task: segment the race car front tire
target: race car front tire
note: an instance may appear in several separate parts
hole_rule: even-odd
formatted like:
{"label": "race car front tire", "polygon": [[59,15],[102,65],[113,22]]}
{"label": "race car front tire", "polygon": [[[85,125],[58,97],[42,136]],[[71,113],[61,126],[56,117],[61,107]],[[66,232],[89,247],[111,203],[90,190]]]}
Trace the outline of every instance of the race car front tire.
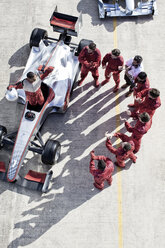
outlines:
{"label": "race car front tire", "polygon": [[59,158],[60,158],[61,146],[59,142],[55,140],[48,139],[44,146],[42,156],[41,154],[41,159],[44,164],[52,165],[58,162]]}
{"label": "race car front tire", "polygon": [[39,47],[39,44],[41,40],[46,39],[47,36],[48,38],[48,34],[46,30],[38,28],[35,28],[32,32],[30,37],[30,41],[29,42],[30,48],[32,48],[32,46]]}
{"label": "race car front tire", "polygon": [[7,130],[6,127],[5,127],[1,125],[0,126],[0,150],[3,146],[3,137],[7,134]]}

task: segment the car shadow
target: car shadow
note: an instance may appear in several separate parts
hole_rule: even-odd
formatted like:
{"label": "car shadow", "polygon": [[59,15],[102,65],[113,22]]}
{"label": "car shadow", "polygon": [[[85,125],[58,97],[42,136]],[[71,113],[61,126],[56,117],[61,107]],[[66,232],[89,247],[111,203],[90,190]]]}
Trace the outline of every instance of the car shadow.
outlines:
{"label": "car shadow", "polygon": [[[13,184],[2,183],[1,193],[5,189],[15,191],[19,194],[29,196],[28,203],[35,202],[35,207],[28,206],[25,210],[20,212],[22,217],[21,221],[15,221],[14,230],[21,229],[23,233],[18,237],[14,237],[8,247],[13,247],[24,246],[34,242],[52,227],[65,217],[68,213],[77,208],[96,195],[102,193],[93,186],[93,177],[89,172],[90,151],[95,150],[96,155],[105,155],[115,161],[115,156],[109,152],[105,145],[106,138],[104,136],[105,131],[115,132],[117,120],[121,117],[115,110],[115,105],[122,102],[125,98],[120,90],[117,102],[116,99],[116,94],[113,93],[113,89],[111,85],[104,86],[103,88],[96,89],[93,85],[93,81],[89,81],[87,77],[85,84],[74,89],[69,108],[65,114],[52,114],[48,116],[41,131],[45,143],[47,138],[58,140],[62,146],[62,151],[59,163],[52,167],[42,164],[40,155],[29,152],[25,160],[21,169],[22,175],[25,175],[29,169],[44,172],[52,168],[53,172],[53,178],[51,182],[51,189],[47,194],[43,194],[20,187]],[[24,106],[16,103],[9,103],[4,97],[0,102],[1,109],[0,116],[2,121],[2,125],[6,126],[9,131],[15,131],[18,127],[21,116]],[[10,59],[9,63],[11,67],[20,67],[24,66],[27,59],[22,54],[24,51],[28,56],[29,50],[27,45],[18,50]],[[10,82],[16,81],[24,69],[18,69],[10,74]],[[9,148],[5,158],[7,164],[9,163],[11,152]],[[24,57],[23,61],[17,61],[17,57]],[[27,216],[32,216],[31,218],[27,220]],[[16,202],[16,209],[19,202]],[[51,213],[51,218],[47,219]],[[112,190],[110,186],[108,190]]]}
{"label": "car shadow", "polygon": [[[10,58],[8,62],[8,63],[10,66],[10,68],[15,67],[23,67],[25,66],[30,53],[30,49],[29,44],[27,44],[25,45],[16,51]],[[17,72],[16,75],[14,72],[15,76],[17,76]]]}
{"label": "car shadow", "polygon": [[[90,130],[87,134],[83,134],[83,131],[94,124],[109,111],[111,111],[115,106],[114,94],[111,89],[104,89],[104,92],[98,90],[93,87],[91,87],[87,84],[83,86],[85,90],[89,90],[87,94],[81,96],[80,92],[82,91],[81,87],[77,89],[73,92],[73,98],[70,103],[70,106],[65,114],[53,114],[49,115],[42,129],[42,136],[45,143],[47,138],[58,140],[62,146],[62,151],[59,163],[50,168],[53,170],[53,178],[51,182],[51,190],[45,195],[40,196],[37,192],[28,193],[30,198],[29,201],[33,201],[37,202],[36,206],[22,212],[21,215],[26,219],[16,222],[14,228],[15,230],[20,229],[22,230],[22,234],[11,242],[8,247],[12,247],[25,246],[33,242],[44,234],[49,229],[63,219],[67,214],[80,206],[97,194],[101,194],[101,192],[93,186],[93,177],[89,172],[90,151],[95,150],[96,155],[105,155],[115,161],[115,156],[109,152],[105,145],[106,138],[104,136],[104,131],[114,132],[116,128],[116,119],[120,117],[119,115],[107,116],[106,121],[102,121],[98,122],[95,128],[90,128]],[[40,155],[36,155],[31,158],[25,160],[26,167],[44,172],[49,168],[47,166],[42,164]],[[107,102],[112,102],[105,109],[105,113],[102,109]],[[18,192],[21,194],[25,194],[25,189],[21,189],[20,186]],[[119,102],[125,99],[122,94],[119,98]],[[83,115],[76,119],[76,118],[81,112],[85,114]],[[51,212],[51,217],[48,223],[48,216]],[[34,216],[27,220],[26,216]],[[114,176],[116,174],[118,169],[115,168]],[[73,119],[74,119],[73,123],[67,123]],[[79,95],[79,99],[75,102],[74,101]],[[105,182],[105,188],[109,187]],[[114,138],[111,142],[115,142]],[[111,190],[110,186],[107,190]],[[31,238],[26,239],[27,236]]]}

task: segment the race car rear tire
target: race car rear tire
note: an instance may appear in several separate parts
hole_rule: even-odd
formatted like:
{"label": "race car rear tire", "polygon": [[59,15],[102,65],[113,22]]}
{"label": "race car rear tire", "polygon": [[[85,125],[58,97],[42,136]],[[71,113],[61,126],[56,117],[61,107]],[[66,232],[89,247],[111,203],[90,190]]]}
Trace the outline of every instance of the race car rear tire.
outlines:
{"label": "race car rear tire", "polygon": [[33,46],[38,47],[41,40],[46,39],[47,36],[48,38],[48,34],[47,31],[43,29],[35,28],[32,32],[30,38],[30,43],[29,41],[30,48]]}
{"label": "race car rear tire", "polygon": [[60,157],[61,147],[60,143],[58,141],[54,140],[48,139],[44,146],[43,151],[41,158],[42,162],[45,164],[53,165],[53,164],[57,163]]}
{"label": "race car rear tire", "polygon": [[92,42],[94,42],[92,40],[82,39],[79,43],[76,55],[78,56],[84,47],[87,46]]}
{"label": "race car rear tire", "polygon": [[0,150],[3,146],[3,137],[7,134],[7,130],[6,127],[5,127],[1,125],[0,126]]}

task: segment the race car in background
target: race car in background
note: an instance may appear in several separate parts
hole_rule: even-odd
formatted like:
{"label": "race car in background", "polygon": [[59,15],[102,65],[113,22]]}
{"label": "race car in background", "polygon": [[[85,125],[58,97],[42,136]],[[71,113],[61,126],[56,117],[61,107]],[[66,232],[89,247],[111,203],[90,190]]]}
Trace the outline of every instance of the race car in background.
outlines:
{"label": "race car in background", "polygon": [[[137,1],[135,0],[126,0],[121,2],[120,0],[96,0],[98,1],[99,17],[99,18],[112,17],[120,16],[122,17],[127,16],[131,16],[150,15],[156,15],[157,13],[157,9],[156,0],[139,0],[137,4],[137,7],[135,7],[135,5]],[[123,2],[125,2],[125,6],[123,6]]]}
{"label": "race car in background", "polygon": [[78,17],[63,14],[58,12],[56,7],[50,19],[50,25],[54,28],[52,30],[60,33],[59,38],[57,39],[49,37],[47,31],[39,28],[36,28],[32,31],[29,44],[31,48],[31,51],[23,73],[19,81],[23,81],[26,77],[26,74],[30,71],[38,74],[41,81],[41,89],[45,100],[43,106],[32,106],[26,100],[24,89],[17,89],[13,88],[7,91],[6,96],[7,100],[12,101],[18,99],[18,102],[25,104],[24,110],[22,116],[19,127],[17,132],[7,134],[7,130],[5,126],[0,126],[0,150],[3,146],[12,145],[13,147],[12,154],[7,171],[4,163],[0,161],[0,179],[16,183],[22,186],[41,191],[46,193],[52,176],[52,169],[46,173],[42,173],[30,170],[25,177],[22,177],[19,172],[25,157],[28,151],[32,151],[41,155],[41,159],[44,164],[54,165],[59,160],[61,147],[60,143],[56,140],[49,139],[44,143],[41,136],[40,129],[49,113],[65,113],[69,103],[71,93],[78,76],[80,69],[80,65],[78,60],[78,56],[83,47],[89,44],[92,41],[83,39],[78,44],[71,43],[72,36],[78,36],[78,32],[82,25],[82,14]]}

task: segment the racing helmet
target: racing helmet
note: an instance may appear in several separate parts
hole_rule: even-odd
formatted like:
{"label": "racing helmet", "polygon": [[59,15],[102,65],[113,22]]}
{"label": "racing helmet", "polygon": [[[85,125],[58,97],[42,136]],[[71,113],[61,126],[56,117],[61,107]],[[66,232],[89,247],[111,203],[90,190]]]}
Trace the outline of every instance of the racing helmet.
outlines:
{"label": "racing helmet", "polygon": [[14,88],[11,89],[6,91],[6,92],[5,96],[8,101],[14,101],[18,99],[18,94],[16,89]]}

